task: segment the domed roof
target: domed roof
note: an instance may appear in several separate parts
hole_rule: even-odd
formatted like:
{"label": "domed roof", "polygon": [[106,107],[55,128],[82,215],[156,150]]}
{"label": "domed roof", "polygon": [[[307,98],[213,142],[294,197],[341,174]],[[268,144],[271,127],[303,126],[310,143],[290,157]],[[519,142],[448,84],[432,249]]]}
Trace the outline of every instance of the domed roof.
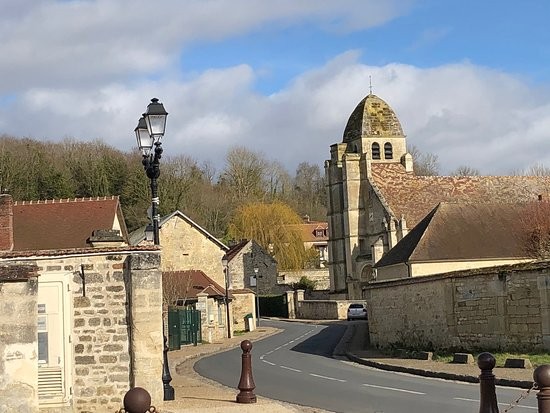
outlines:
{"label": "domed roof", "polygon": [[344,143],[350,142],[361,137],[388,136],[404,136],[400,122],[392,108],[384,101],[375,95],[369,93],[357,106],[352,113],[348,121],[344,131],[343,138]]}

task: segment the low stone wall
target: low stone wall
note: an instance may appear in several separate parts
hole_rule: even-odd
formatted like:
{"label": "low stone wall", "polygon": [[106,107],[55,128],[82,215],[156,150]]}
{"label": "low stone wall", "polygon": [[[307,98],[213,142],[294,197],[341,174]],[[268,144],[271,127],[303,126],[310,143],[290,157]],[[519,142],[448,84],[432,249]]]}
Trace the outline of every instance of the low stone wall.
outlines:
{"label": "low stone wall", "polygon": [[0,412],[8,412],[33,413],[38,412],[38,363],[36,351],[37,347],[37,275],[35,266],[25,266],[13,264],[0,266]]}
{"label": "low stone wall", "polygon": [[350,304],[356,302],[364,302],[360,300],[304,300],[304,290],[298,290],[296,291],[287,293],[287,302],[289,310],[289,318],[306,319],[329,320],[339,319],[343,320],[347,319],[347,310]]}
{"label": "low stone wall", "polygon": [[371,344],[384,347],[395,345],[422,350],[436,349],[475,350],[507,350],[511,351],[550,350],[550,262],[539,262],[456,272],[437,275],[374,283],[364,288],[364,295],[369,313],[369,325]]}
{"label": "low stone wall", "polygon": [[296,271],[281,271],[279,275],[279,283],[287,285],[291,285],[293,283],[297,283],[301,277],[306,277],[311,280],[316,282],[315,290],[329,290],[330,286],[330,279],[328,267],[323,269],[307,269]]}

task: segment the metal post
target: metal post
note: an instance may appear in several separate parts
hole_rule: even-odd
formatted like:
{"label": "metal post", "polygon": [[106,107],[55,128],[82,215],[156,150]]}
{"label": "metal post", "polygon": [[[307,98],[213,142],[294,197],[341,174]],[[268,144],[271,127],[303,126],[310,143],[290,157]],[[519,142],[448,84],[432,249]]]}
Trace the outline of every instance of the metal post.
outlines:
{"label": "metal post", "polygon": [[123,400],[124,410],[127,413],[142,413],[151,411],[151,407],[153,412],[156,412],[156,410],[151,404],[151,397],[147,390],[143,388],[139,387],[134,387],[128,391],[125,395]]}
{"label": "metal post", "polygon": [[225,268],[225,298],[226,312],[227,332],[228,338],[231,338],[231,329],[230,320],[229,301],[229,292],[228,294],[229,286],[229,277],[230,275],[229,266],[228,264]]}
{"label": "metal post", "polygon": [[550,413],[550,365],[541,365],[534,370],[533,377],[534,381],[537,385],[539,391],[537,395],[538,405],[538,409],[539,413]]}
{"label": "metal post", "polygon": [[240,345],[243,352],[242,357],[242,365],[241,374],[238,387],[240,391],[236,398],[237,403],[256,403],[257,399],[253,391],[255,389],[255,385],[252,374],[251,355],[252,343],[248,340],[243,340]]}
{"label": "metal post", "polygon": [[256,282],[256,313],[257,327],[260,327],[260,311],[259,292],[259,278],[258,273],[259,269],[256,267],[254,267],[255,278]]}
{"label": "metal post", "polygon": [[160,141],[155,142],[154,154],[144,155],[142,162],[147,175],[150,179],[150,183],[152,198],[151,210],[153,229],[153,233],[154,245],[160,245],[159,230],[160,222],[159,210],[158,205],[159,207],[158,187],[157,180],[160,175],[160,161],[163,150]]}
{"label": "metal post", "polygon": [[478,366],[481,370],[481,373],[479,377],[480,383],[480,406],[479,413],[498,413],[497,401],[495,387],[495,377],[492,371],[496,363],[494,356],[489,353],[485,352],[478,355]]}

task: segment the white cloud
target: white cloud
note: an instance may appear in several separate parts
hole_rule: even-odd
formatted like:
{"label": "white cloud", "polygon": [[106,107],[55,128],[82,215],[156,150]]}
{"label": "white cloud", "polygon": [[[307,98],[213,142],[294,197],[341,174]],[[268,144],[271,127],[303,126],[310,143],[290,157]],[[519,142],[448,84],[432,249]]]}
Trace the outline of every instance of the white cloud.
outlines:
{"label": "white cloud", "polygon": [[515,76],[464,62],[424,69],[398,63],[371,67],[361,63],[359,51],[350,51],[335,57],[322,66],[299,75],[283,90],[270,96],[261,96],[253,90],[259,74],[246,64],[189,75],[179,73],[172,65],[182,47],[195,39],[215,39],[247,32],[266,24],[288,25],[313,19],[332,30],[337,26],[348,30],[379,24],[403,12],[405,2],[356,1],[282,0],[276,2],[196,0],[162,2],[162,6],[146,1],[82,1],[68,2],[17,2],[0,16],[1,54],[0,92],[15,97],[0,103],[0,131],[18,136],[58,139],[68,136],[86,140],[101,138],[118,149],[129,150],[134,144],[133,130],[150,97],[160,97],[170,114],[164,146],[166,156],[184,153],[222,166],[226,150],[233,145],[243,145],[279,160],[291,170],[302,160],[320,164],[329,157],[329,145],[340,141],[349,115],[369,90],[369,75],[373,78],[374,92],[389,103],[398,114],[409,143],[438,155],[444,172],[463,164],[477,168],[487,173],[503,173],[539,162],[549,162],[550,99],[534,86]]}

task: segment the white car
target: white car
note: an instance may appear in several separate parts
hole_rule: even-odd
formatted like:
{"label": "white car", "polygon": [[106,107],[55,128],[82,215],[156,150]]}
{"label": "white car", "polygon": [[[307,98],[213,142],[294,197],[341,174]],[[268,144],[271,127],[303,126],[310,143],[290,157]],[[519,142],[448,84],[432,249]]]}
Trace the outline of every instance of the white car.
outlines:
{"label": "white car", "polygon": [[353,319],[367,319],[367,310],[364,305],[365,304],[358,303],[354,303],[349,305],[347,312],[347,320],[349,321]]}

